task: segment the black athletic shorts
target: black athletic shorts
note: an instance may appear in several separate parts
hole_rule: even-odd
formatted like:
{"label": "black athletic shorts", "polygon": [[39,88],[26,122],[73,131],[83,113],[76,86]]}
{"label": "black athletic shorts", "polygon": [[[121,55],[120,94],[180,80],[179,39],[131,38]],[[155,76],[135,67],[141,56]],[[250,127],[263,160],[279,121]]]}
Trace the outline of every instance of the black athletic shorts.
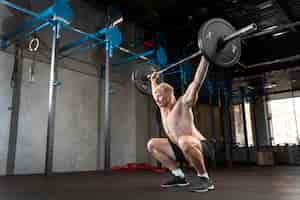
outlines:
{"label": "black athletic shorts", "polygon": [[[215,160],[215,153],[214,148],[212,144],[212,143],[207,140],[200,140],[201,146],[202,144],[203,154],[206,160],[212,161]],[[188,163],[188,162],[185,157],[183,153],[180,148],[179,148],[177,144],[175,144],[169,139],[168,139],[171,146],[173,150],[176,157],[176,161],[181,164],[184,163]]]}

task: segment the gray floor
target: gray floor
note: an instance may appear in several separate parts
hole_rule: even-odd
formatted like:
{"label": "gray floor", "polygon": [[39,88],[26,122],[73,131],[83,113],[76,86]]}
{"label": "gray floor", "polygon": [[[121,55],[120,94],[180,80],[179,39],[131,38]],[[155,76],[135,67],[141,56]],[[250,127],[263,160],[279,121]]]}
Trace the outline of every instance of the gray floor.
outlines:
{"label": "gray floor", "polygon": [[[169,176],[166,174],[159,174],[151,172],[113,172],[108,174],[98,173],[72,174],[63,174],[46,177],[41,175],[25,176],[0,177],[0,200],[85,200],[114,199],[147,200],[170,199],[174,200],[193,199],[217,199],[215,200],[225,199],[262,200],[275,199],[300,200],[300,167],[277,167],[273,168],[267,167],[241,167],[229,169],[219,169],[213,172],[213,177],[216,183],[216,190],[201,194],[189,192],[189,188],[162,189],[158,185]],[[192,183],[195,177],[190,171],[187,176]]]}

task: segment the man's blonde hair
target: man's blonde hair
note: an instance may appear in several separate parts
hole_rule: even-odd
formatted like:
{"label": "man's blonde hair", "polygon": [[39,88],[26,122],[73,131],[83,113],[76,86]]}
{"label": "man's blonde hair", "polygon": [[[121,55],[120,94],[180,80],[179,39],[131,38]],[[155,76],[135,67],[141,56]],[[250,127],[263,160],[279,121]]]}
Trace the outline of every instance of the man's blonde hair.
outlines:
{"label": "man's blonde hair", "polygon": [[168,93],[174,93],[174,89],[170,84],[163,82],[164,83],[160,83],[155,89],[155,91],[159,90],[163,90],[163,92]]}

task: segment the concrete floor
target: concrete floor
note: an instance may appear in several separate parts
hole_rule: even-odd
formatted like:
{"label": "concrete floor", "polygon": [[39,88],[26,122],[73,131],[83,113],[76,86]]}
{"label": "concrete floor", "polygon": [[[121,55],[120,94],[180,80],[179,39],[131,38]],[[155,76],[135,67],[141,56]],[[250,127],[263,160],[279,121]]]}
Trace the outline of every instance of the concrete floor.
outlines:
{"label": "concrete floor", "polygon": [[[158,185],[170,175],[166,174],[160,174],[152,172],[111,172],[107,174],[100,172],[96,173],[70,174],[58,174],[48,177],[42,175],[22,176],[12,176],[0,177],[0,199],[3,200],[98,200],[116,200],[121,199],[140,200],[165,199],[180,200],[185,199],[218,200],[222,199],[239,200],[273,200],[277,199],[284,200],[296,200],[300,199],[300,167],[241,167],[229,169],[218,169],[211,174],[216,183],[216,190],[205,193],[195,193],[189,192],[189,187],[183,188],[162,189]],[[188,172],[187,177],[191,183],[196,178],[192,172]]]}

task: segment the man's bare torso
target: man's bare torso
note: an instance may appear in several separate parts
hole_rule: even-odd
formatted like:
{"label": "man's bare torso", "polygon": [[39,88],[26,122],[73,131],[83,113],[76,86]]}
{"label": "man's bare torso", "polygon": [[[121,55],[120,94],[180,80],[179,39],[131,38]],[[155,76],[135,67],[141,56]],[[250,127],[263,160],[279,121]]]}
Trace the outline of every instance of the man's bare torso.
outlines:
{"label": "man's bare torso", "polygon": [[179,98],[175,104],[172,109],[166,109],[162,108],[161,111],[162,121],[164,129],[166,133],[172,142],[177,143],[178,137],[185,135],[190,135],[199,138],[199,140],[203,140],[205,139],[201,134],[199,130],[195,127],[194,120],[193,112],[191,107],[188,107],[182,103],[182,98],[183,97]]}

